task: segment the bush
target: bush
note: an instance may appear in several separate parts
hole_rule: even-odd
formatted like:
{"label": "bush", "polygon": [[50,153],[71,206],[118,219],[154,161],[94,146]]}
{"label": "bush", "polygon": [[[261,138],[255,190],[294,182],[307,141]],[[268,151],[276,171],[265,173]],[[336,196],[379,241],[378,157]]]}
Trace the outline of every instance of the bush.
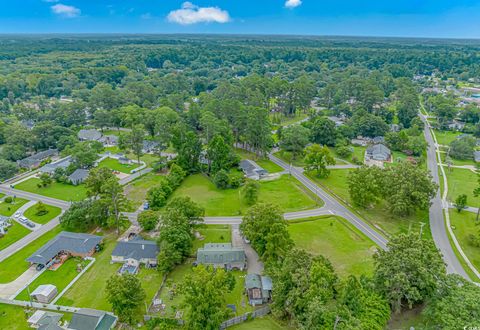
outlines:
{"label": "bush", "polygon": [[13,198],[11,196],[7,196],[4,200],[5,203],[11,204],[13,202]]}
{"label": "bush", "polygon": [[237,172],[233,172],[229,174],[229,184],[231,188],[237,188],[241,186],[244,180],[244,176],[243,173]]}
{"label": "bush", "polygon": [[39,201],[36,207],[36,213],[34,213],[38,216],[42,216],[47,214],[48,212],[48,211],[45,205],[40,201]]}
{"label": "bush", "polygon": [[142,228],[147,231],[154,230],[157,225],[159,221],[159,217],[157,213],[154,211],[148,210],[140,213],[138,217],[138,221]]}
{"label": "bush", "polygon": [[342,146],[337,148],[336,152],[340,157],[345,158],[349,156],[353,153],[353,149],[350,147],[346,146]]}
{"label": "bush", "polygon": [[220,189],[227,189],[229,186],[229,177],[228,173],[224,170],[219,170],[215,175],[213,179],[214,184]]}

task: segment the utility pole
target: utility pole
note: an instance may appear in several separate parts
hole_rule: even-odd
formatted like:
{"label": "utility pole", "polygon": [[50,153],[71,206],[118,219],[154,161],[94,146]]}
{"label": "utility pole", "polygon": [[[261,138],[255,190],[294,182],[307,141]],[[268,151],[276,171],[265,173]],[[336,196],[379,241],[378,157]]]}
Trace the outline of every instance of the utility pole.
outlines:
{"label": "utility pole", "polygon": [[426,223],[422,222],[420,222],[420,227],[421,225],[420,232],[420,238],[422,238],[423,230],[423,228]]}

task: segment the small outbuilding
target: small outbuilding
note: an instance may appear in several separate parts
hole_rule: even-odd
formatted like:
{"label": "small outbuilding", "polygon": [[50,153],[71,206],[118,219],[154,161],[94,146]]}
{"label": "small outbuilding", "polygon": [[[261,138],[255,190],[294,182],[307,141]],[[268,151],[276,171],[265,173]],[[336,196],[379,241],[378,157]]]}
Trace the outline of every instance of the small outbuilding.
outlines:
{"label": "small outbuilding", "polygon": [[272,282],[271,278],[267,276],[262,276],[258,274],[248,274],[245,278],[245,289],[249,300],[249,304],[253,306],[260,305],[267,303],[271,300]]}
{"label": "small outbuilding", "polygon": [[206,243],[204,247],[197,250],[197,264],[209,265],[215,268],[223,268],[227,270],[232,270],[234,269],[243,270],[247,268],[245,249],[233,247],[231,243]]}
{"label": "small outbuilding", "polygon": [[240,169],[244,172],[245,176],[246,177],[250,179],[257,180],[267,175],[268,175],[268,171],[259,166],[257,163],[252,160],[247,159],[243,159],[239,164]]}
{"label": "small outbuilding", "polygon": [[31,298],[36,301],[40,303],[50,303],[58,293],[57,290],[56,286],[55,286],[51,284],[47,284],[45,285],[41,285],[36,288],[30,295]]}
{"label": "small outbuilding", "polygon": [[68,178],[69,182],[73,184],[74,185],[78,185],[82,183],[88,178],[89,174],[89,170],[85,169],[76,169]]}

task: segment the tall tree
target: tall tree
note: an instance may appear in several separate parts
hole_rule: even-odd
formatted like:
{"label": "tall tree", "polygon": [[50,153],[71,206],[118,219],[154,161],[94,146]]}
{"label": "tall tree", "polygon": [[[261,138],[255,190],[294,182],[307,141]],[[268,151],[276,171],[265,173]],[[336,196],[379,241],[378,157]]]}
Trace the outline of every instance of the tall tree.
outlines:
{"label": "tall tree", "polygon": [[142,287],[139,279],[135,275],[127,274],[120,275],[114,274],[109,278],[105,289],[108,301],[111,305],[114,312],[119,318],[120,321],[133,325],[139,318],[141,314],[140,310],[146,297],[145,291]]}
{"label": "tall tree", "polygon": [[302,125],[295,125],[282,129],[282,137],[280,141],[280,145],[283,149],[292,153],[294,159],[301,154],[306,145],[309,143],[310,135],[310,130]]}
{"label": "tall tree", "polygon": [[335,164],[335,160],[331,154],[329,149],[325,146],[321,146],[317,144],[314,144],[307,147],[304,152],[305,156],[304,160],[305,164],[305,170],[313,173],[317,176],[321,178],[329,177],[330,172],[327,167],[327,166]]}

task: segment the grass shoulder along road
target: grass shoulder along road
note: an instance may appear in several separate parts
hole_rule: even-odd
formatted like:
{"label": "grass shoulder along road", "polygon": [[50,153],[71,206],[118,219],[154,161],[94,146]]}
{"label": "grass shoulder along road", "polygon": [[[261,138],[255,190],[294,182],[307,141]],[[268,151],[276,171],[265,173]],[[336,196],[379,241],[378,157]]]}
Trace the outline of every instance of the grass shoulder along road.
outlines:
{"label": "grass shoulder along road", "polygon": [[11,220],[12,226],[8,228],[8,232],[2,237],[0,237],[0,250],[4,249],[15,242],[19,240],[30,233],[31,231],[25,227],[18,223],[13,220]]}
{"label": "grass shoulder along road", "polygon": [[29,208],[24,212],[24,216],[34,222],[38,224],[45,224],[49,222],[51,220],[61,214],[61,209],[57,207],[46,204],[44,204],[47,213],[42,215],[37,215],[37,203]]}
{"label": "grass shoulder along road", "polygon": [[14,280],[29,268],[30,264],[25,260],[41,247],[63,230],[60,226],[58,226],[31,242],[20,250],[1,262],[0,263],[0,283],[8,283]]}
{"label": "grass shoulder along road", "polygon": [[323,255],[331,261],[335,269],[341,276],[356,275],[371,275],[373,272],[373,261],[372,256],[377,249],[377,246],[363,234],[355,228],[344,219],[336,216],[321,216],[297,220],[289,222],[288,230],[296,246],[305,250],[315,255]]}
{"label": "grass shoulder along road", "polygon": [[59,183],[54,181],[48,186],[39,188],[38,185],[42,181],[37,178],[32,178],[13,186],[17,189],[44,196],[62,200],[67,201],[79,201],[85,199],[87,195],[86,187],[83,184],[75,186],[70,184],[63,183]]}
{"label": "grass shoulder along road", "polygon": [[434,131],[437,141],[438,144],[443,145],[450,145],[450,143],[454,141],[458,136],[464,134],[461,132],[451,131],[447,131],[434,129]]}
{"label": "grass shoulder along road", "polygon": [[22,206],[28,202],[28,200],[20,198],[15,198],[15,200],[11,203],[7,203],[4,201],[0,202],[0,215],[7,216],[7,217],[11,216]]}
{"label": "grass shoulder along road", "polygon": [[[209,178],[201,174],[188,176],[178,189],[173,193],[171,198],[179,196],[188,196],[194,201],[204,208],[207,216],[232,216],[244,214],[249,207],[244,201],[241,188],[237,189],[218,189]],[[259,202],[268,202],[277,204],[281,207],[283,212],[290,212],[311,209],[315,208],[319,206],[310,192],[299,182],[294,178],[288,175],[283,175],[276,179],[269,181],[259,181]]]}
{"label": "grass shoulder along road", "polygon": [[457,197],[462,194],[467,195],[467,205],[474,206],[478,205],[480,202],[480,197],[475,197],[473,193],[474,189],[478,187],[478,174],[473,172],[469,169],[453,168],[444,168],[447,179],[448,185],[448,192],[447,197],[449,201],[454,202]]}

